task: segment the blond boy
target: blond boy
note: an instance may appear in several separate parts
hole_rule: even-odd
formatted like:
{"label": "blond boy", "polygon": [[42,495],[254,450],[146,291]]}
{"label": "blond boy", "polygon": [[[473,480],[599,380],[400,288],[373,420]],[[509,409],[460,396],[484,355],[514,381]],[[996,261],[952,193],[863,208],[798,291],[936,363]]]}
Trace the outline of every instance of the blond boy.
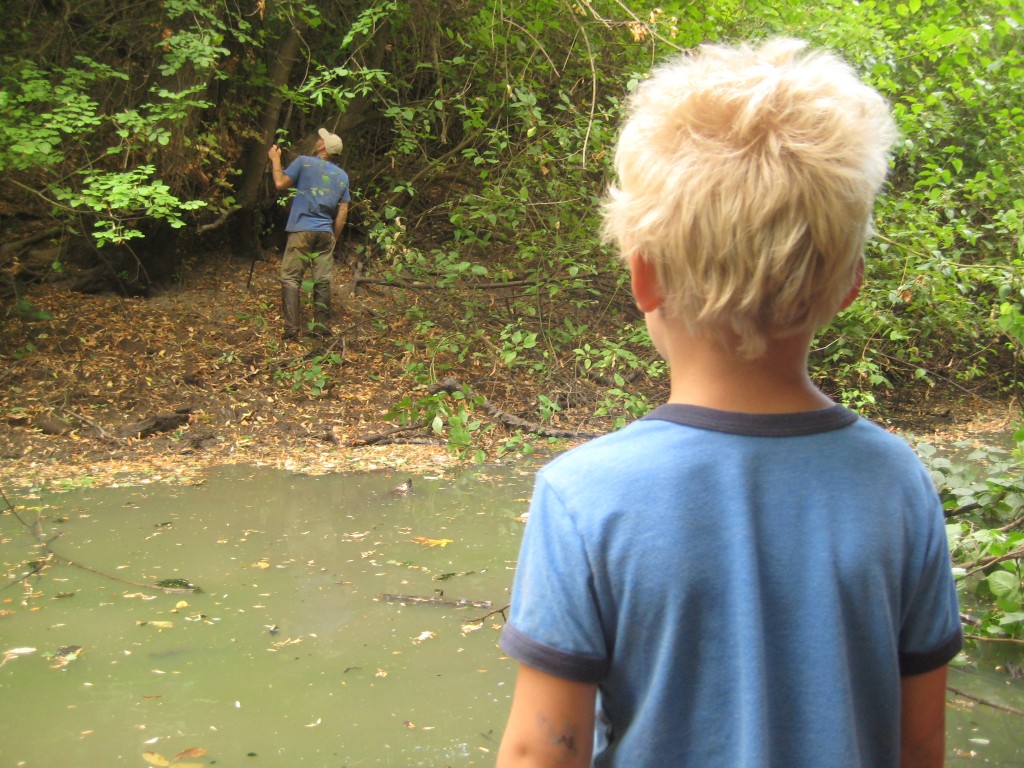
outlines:
{"label": "blond boy", "polygon": [[671,367],[669,402],[628,427],[563,455],[539,472],[501,646],[521,664],[498,765],[741,768],[917,767],[943,765],[946,666],[962,643],[940,505],[927,472],[904,442],[831,401],[808,378],[807,355],[814,332],[857,297],[874,198],[883,183],[895,130],[886,102],[830,53],[808,53],[801,42],[776,38],[757,47],[705,46],[656,70],[631,96],[616,155],[617,182],[606,203],[605,232],[630,267],[633,292],[655,346]]}

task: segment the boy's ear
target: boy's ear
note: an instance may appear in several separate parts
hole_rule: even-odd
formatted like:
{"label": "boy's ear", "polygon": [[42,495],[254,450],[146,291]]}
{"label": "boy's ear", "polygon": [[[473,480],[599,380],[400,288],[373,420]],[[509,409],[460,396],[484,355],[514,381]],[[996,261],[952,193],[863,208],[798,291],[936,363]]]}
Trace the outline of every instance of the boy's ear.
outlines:
{"label": "boy's ear", "polygon": [[863,284],[865,263],[862,257],[858,262],[855,271],[854,280],[848,293],[842,302],[839,311],[844,310],[849,307],[858,296]]}
{"label": "boy's ear", "polygon": [[638,252],[633,252],[629,257],[629,262],[631,278],[631,287],[638,309],[645,314],[652,312],[662,305],[662,300],[655,267]]}

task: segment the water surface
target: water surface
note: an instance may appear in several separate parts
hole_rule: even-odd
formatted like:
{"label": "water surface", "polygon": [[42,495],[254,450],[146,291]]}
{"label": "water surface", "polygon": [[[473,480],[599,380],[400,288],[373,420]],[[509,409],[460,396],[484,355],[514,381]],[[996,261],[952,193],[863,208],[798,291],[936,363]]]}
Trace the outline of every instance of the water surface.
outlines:
{"label": "water surface", "polygon": [[[515,666],[496,647],[502,618],[484,607],[445,605],[439,601],[490,603],[495,611],[507,605],[533,469],[486,468],[443,477],[414,477],[411,494],[393,490],[410,477],[389,472],[308,477],[275,470],[230,467],[211,472],[201,485],[77,489],[21,501],[18,512],[29,522],[42,514],[41,533],[57,552],[103,574],[68,565],[50,565],[39,575],[0,586],[0,653],[14,649],[0,668],[0,768],[143,766],[145,751],[171,757],[195,747],[207,754],[183,762],[229,766],[492,766],[511,697]],[[1024,717],[959,697],[948,707],[950,765],[1024,766]],[[985,701],[1024,711],[1024,681],[1008,674],[1021,665],[1020,651],[1002,645],[972,652],[967,664],[952,671],[949,684]],[[9,514],[0,516],[0,561],[16,577],[41,555],[34,535]],[[144,587],[169,578],[194,582],[202,593],[165,594]],[[419,598],[430,602],[381,600],[385,594]]]}

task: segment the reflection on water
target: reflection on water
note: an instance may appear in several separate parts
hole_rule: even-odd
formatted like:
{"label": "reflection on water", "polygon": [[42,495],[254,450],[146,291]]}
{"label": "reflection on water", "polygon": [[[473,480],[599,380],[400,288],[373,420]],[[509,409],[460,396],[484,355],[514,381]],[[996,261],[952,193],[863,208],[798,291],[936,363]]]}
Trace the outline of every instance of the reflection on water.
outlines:
{"label": "reflection on water", "polygon": [[[172,757],[192,747],[208,750],[206,756],[183,761],[226,766],[492,766],[508,708],[515,666],[496,648],[501,615],[478,621],[489,609],[452,607],[443,601],[490,601],[496,610],[506,605],[533,474],[509,469],[474,470],[455,477],[414,477],[410,494],[393,490],[409,476],[384,473],[308,477],[273,470],[224,468],[198,486],[174,487],[162,485],[75,491],[23,502],[22,514],[33,519],[39,507],[54,551],[122,581],[74,567],[56,566],[0,592],[0,652],[17,649],[0,667],[0,766],[104,768],[111,765],[144,765],[144,751]],[[959,698],[949,709],[951,765],[1024,765],[1024,719]],[[951,672],[950,684],[983,699],[1024,710],[1024,683],[997,669],[1000,659],[982,657],[979,664]],[[0,517],[0,555],[6,572],[21,575],[40,555],[33,538],[10,514]],[[137,585],[179,578],[200,585],[202,593],[159,594]],[[381,601],[384,593],[433,599],[427,603]]]}
{"label": "reflection on water", "polygon": [[1022,658],[1020,651],[1002,644],[983,643],[981,648],[971,650],[968,663],[950,670],[948,685],[956,692],[947,711],[948,741],[949,745],[947,766],[1024,766],[1024,679],[1019,675]]}

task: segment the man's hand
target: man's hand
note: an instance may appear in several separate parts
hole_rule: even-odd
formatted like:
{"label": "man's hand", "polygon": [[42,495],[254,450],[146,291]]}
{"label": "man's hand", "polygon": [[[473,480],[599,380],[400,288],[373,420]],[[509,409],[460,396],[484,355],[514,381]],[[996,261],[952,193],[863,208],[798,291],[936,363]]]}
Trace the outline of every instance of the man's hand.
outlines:
{"label": "man's hand", "polygon": [[277,190],[282,191],[292,186],[293,180],[281,169],[281,149],[277,144],[272,144],[268,150],[268,156],[271,166],[272,179]]}

